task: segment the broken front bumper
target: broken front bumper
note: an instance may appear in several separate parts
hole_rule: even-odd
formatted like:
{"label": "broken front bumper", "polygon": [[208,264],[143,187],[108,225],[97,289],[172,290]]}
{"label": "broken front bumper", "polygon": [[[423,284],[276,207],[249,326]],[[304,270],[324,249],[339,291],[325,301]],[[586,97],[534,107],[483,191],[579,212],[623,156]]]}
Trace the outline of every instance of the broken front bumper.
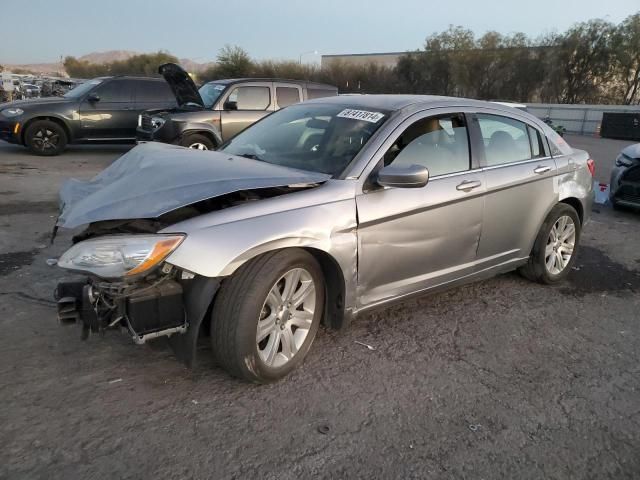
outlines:
{"label": "broken front bumper", "polygon": [[103,333],[109,329],[120,328],[125,330],[136,344],[144,344],[149,340],[161,337],[169,337],[169,341],[177,356],[189,366],[194,363],[197,338],[207,310],[219,285],[219,279],[198,276],[184,281],[173,275],[165,275],[153,280],[147,280],[134,283],[114,282],[106,282],[88,278],[80,281],[59,283],[54,293],[58,310],[58,319],[61,324],[78,324],[81,328],[81,338],[86,339],[92,333]]}

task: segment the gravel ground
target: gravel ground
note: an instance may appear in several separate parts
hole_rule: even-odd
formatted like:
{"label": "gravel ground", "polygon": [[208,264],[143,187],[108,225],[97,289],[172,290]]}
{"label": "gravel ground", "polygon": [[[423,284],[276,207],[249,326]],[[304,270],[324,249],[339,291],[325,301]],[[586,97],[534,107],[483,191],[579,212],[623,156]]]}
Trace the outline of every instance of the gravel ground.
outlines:
{"label": "gravel ground", "polygon": [[[514,273],[426,297],[361,317],[344,333],[321,330],[305,364],[282,383],[261,387],[234,380],[213,366],[206,347],[195,370],[186,370],[165,347],[138,347],[116,332],[81,342],[78,330],[57,326],[51,293],[61,273],[45,263],[68,247],[69,233],[61,234],[52,247],[47,240],[54,221],[56,191],[64,177],[90,177],[127,149],[76,147],[61,157],[47,159],[32,157],[19,147],[0,145],[0,478],[40,479],[141,478],[458,478],[462,479],[531,478],[640,478],[640,214],[598,207],[584,231],[579,260],[567,283],[552,287],[531,284]],[[573,136],[568,141],[579,148],[598,147],[593,154],[600,172],[608,171],[621,143]],[[372,351],[355,341],[375,346]]]}

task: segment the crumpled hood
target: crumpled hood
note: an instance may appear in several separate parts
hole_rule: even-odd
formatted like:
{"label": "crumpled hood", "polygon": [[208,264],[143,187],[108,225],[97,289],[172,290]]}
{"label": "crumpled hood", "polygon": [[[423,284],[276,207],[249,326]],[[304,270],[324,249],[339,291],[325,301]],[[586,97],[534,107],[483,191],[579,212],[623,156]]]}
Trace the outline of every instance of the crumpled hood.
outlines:
{"label": "crumpled hood", "polygon": [[137,146],[121,157],[105,170],[89,181],[70,179],[63,184],[60,191],[61,213],[56,225],[68,228],[99,221],[154,218],[182,207],[215,197],[243,190],[277,187],[298,184],[310,184],[321,183],[329,179],[329,175],[288,168],[219,152],[201,151],[160,143],[151,142]]}
{"label": "crumpled hood", "polygon": [[636,143],[638,144],[633,144],[626,147],[621,152],[630,158],[635,159],[640,159],[640,143]]}

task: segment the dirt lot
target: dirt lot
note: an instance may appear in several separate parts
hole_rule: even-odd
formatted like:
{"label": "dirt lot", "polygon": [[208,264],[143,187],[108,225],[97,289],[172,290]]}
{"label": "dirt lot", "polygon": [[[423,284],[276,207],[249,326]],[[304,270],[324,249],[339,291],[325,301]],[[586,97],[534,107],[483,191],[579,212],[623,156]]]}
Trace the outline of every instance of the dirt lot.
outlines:
{"label": "dirt lot", "polygon": [[[92,176],[126,149],[77,147],[60,157],[48,159],[31,157],[21,148],[0,144],[0,478],[54,479],[229,478],[520,478],[640,478],[640,214],[598,207],[584,233],[578,264],[569,281],[554,288],[531,284],[514,273],[414,301],[361,317],[344,333],[321,331],[304,366],[280,384],[260,387],[243,383],[210,366],[208,351],[201,352],[203,361],[194,371],[186,370],[166,348],[137,347],[118,333],[82,342],[76,329],[57,326],[51,293],[61,273],[45,263],[68,247],[70,235],[64,232],[51,247],[47,239],[54,222],[56,192],[63,178]],[[571,136],[568,141],[578,148],[591,148],[603,181],[622,143]],[[373,352],[355,341],[376,346]]]}

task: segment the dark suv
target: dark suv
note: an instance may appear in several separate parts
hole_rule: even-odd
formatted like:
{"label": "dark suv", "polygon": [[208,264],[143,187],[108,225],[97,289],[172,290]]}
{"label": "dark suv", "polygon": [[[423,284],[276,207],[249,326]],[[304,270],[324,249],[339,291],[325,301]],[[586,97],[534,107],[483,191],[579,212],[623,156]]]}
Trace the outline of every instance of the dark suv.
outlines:
{"label": "dark suv", "polygon": [[62,152],[68,143],[125,143],[135,141],[138,116],[142,111],[153,108],[170,108],[176,105],[175,96],[165,81],[161,78],[126,76],[97,78],[87,81],[60,97],[39,98],[0,104],[0,139],[13,143],[25,145],[34,153],[40,155],[56,155]]}
{"label": "dark suv", "polygon": [[214,149],[222,143],[261,118],[274,111],[304,100],[337,95],[338,91],[334,86],[304,81],[269,78],[249,78],[218,80],[204,84],[198,89],[189,75],[180,66],[173,64],[164,64],[159,69],[159,73],[163,76],[174,92],[178,103],[177,108],[150,110],[141,114],[137,131],[137,141],[157,141],[205,150]]}

